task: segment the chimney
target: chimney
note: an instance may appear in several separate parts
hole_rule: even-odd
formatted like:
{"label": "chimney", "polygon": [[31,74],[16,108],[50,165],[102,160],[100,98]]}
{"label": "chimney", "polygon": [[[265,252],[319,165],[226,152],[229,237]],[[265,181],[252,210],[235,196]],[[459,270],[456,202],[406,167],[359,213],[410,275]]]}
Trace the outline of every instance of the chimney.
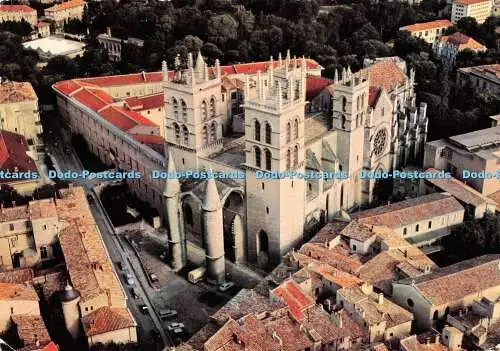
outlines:
{"label": "chimney", "polygon": [[379,293],[378,296],[378,304],[381,305],[384,303],[384,297],[383,293]]}
{"label": "chimney", "polygon": [[106,27],[106,31],[107,35],[111,37],[111,29],[108,25],[108,27]]}

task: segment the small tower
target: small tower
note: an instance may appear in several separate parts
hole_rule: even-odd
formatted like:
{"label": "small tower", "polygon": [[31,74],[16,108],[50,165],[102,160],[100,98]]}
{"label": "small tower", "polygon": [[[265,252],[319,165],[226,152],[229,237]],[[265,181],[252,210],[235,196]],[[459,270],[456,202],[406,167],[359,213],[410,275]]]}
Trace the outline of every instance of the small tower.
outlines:
{"label": "small tower", "polygon": [[208,277],[209,280],[219,283],[223,282],[225,278],[224,236],[223,231],[223,219],[222,206],[216,184],[215,179],[211,178],[207,181],[205,196],[202,206],[204,231],[204,239],[206,250],[206,261]]}
{"label": "small tower", "polygon": [[165,199],[165,203],[168,225],[169,235],[170,261],[171,265],[174,270],[180,270],[185,266],[186,260],[186,246],[184,236],[180,224],[180,214],[179,203],[180,185],[179,181],[175,176],[176,171],[173,158],[169,151],[168,158],[167,172],[169,176],[165,183],[165,187],[163,195]]}
{"label": "small tower", "polygon": [[68,282],[64,290],[60,292],[60,296],[64,318],[66,328],[74,340],[79,337],[80,331],[80,315],[79,308],[78,304],[80,300],[80,293],[76,290],[75,290]]}

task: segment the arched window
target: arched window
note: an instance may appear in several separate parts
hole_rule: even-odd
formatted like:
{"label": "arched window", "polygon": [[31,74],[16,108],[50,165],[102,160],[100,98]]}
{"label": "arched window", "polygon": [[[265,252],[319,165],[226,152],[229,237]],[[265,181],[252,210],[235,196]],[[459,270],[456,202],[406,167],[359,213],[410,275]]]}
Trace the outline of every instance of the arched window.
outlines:
{"label": "arched window", "polygon": [[286,141],[288,144],[291,140],[291,126],[290,122],[287,123],[286,136]]}
{"label": "arched window", "polygon": [[266,149],[265,151],[266,169],[267,170],[271,170],[271,167],[272,155],[270,150]]}
{"label": "arched window", "polygon": [[299,123],[298,119],[295,119],[294,122],[294,139],[297,139],[299,136]]}
{"label": "arched window", "polygon": [[187,126],[184,125],[183,128],[184,144],[188,144],[189,140],[189,131],[187,127]]}
{"label": "arched window", "polygon": [[212,118],[216,116],[216,106],[215,99],[213,96],[210,100],[210,117]]}
{"label": "arched window", "polygon": [[173,96],[172,98],[172,102],[174,117],[176,120],[180,120],[179,119],[178,102],[177,101]]}
{"label": "arched window", "polygon": [[361,103],[361,108],[364,109],[365,107],[365,99],[366,93],[364,93],[362,94]]}
{"label": "arched window", "polygon": [[186,122],[187,120],[187,106],[184,100],[182,99],[181,98],[182,115],[183,122]]}
{"label": "arched window", "polygon": [[259,121],[255,121],[254,130],[254,136],[255,140],[260,141],[261,139],[260,134],[261,132],[260,123]]}
{"label": "arched window", "polygon": [[272,135],[271,125],[268,123],[266,123],[265,128],[265,142],[269,144],[271,144],[271,133]]}
{"label": "arched window", "polygon": [[359,111],[360,107],[360,96],[358,96],[357,99],[357,111]]}
{"label": "arched window", "polygon": [[207,105],[206,101],[203,101],[201,105],[202,118],[203,120],[207,120],[208,117],[207,112]]}
{"label": "arched window", "polygon": [[340,207],[343,207],[344,201],[344,184],[341,185],[340,194]]}
{"label": "arched window", "polygon": [[341,120],[341,125],[342,129],[345,129],[346,119],[345,115],[342,115]]}
{"label": "arched window", "polygon": [[347,100],[347,99],[344,95],[342,98],[342,111],[345,112],[346,112]]}
{"label": "arched window", "polygon": [[176,123],[174,123],[174,133],[177,144],[178,143],[180,142],[180,128],[178,124]]}
{"label": "arched window", "polygon": [[254,147],[255,159],[255,166],[260,168],[261,166],[261,152],[260,148],[256,147]]}
{"label": "arched window", "polygon": [[182,206],[183,213],[184,217],[184,220],[186,224],[192,226],[193,224],[193,212],[190,205],[188,203],[184,203]]}
{"label": "arched window", "polygon": [[208,144],[208,129],[206,125],[204,126],[203,127],[203,133],[202,131],[203,137],[203,143],[204,145]]}
{"label": "arched window", "polygon": [[268,252],[269,248],[269,242],[267,233],[265,231],[261,230],[259,233],[258,237],[259,247],[259,252]]}
{"label": "arched window", "polygon": [[294,150],[294,156],[293,154],[294,158],[293,165],[296,166],[298,165],[298,161],[299,157],[298,156],[299,150],[298,145],[295,145]]}
{"label": "arched window", "polygon": [[286,159],[286,169],[290,169],[291,167],[291,150],[289,149],[287,150]]}
{"label": "arched window", "polygon": [[215,122],[213,122],[210,127],[210,140],[213,141],[217,140],[217,123]]}

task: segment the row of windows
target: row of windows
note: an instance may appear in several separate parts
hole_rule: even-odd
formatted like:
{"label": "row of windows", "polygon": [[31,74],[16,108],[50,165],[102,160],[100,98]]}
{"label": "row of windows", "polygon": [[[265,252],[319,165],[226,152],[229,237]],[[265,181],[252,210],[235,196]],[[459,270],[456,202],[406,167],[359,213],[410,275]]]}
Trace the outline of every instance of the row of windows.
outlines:
{"label": "row of windows", "polygon": [[[267,121],[265,124],[265,137],[264,142],[271,145],[272,139],[272,129],[270,124]],[[255,121],[254,126],[254,140],[261,142],[261,125],[259,121]],[[291,142],[292,138],[292,124],[288,121],[286,131],[286,141],[287,143]],[[293,139],[297,139],[299,136],[299,122],[296,118],[293,123]]]}
{"label": "row of windows", "polygon": [[[299,146],[295,145],[293,149],[289,148],[286,154],[286,169],[290,169],[293,165],[294,167],[298,165],[299,155]],[[258,146],[254,146],[255,165],[258,169],[262,167],[262,151]],[[264,150],[265,157],[265,170],[271,170],[271,165],[272,155],[270,150],[266,149]],[[293,160],[293,164],[292,163]]]}

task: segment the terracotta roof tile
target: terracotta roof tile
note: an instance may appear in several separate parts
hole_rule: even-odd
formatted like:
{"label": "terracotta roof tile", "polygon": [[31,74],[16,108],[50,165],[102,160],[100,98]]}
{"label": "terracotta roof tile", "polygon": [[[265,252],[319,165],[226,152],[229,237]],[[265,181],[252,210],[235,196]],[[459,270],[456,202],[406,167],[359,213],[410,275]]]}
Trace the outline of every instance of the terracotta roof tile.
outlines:
{"label": "terracotta roof tile", "polygon": [[125,308],[118,308],[102,307],[86,315],[82,319],[83,326],[86,336],[93,336],[109,332],[136,326],[136,324],[129,311]]}
{"label": "terracotta roof tile", "polygon": [[446,42],[455,46],[459,50],[471,49],[474,50],[486,50],[486,47],[478,42],[472,38],[460,32],[456,32],[451,35],[447,36],[442,36],[437,40],[442,42]]}
{"label": "terracotta roof tile", "polygon": [[359,212],[352,214],[352,219],[357,219],[362,223],[369,225],[385,226],[389,228],[399,228],[416,222],[459,211],[464,211],[464,209],[456,199],[449,195],[438,193],[433,193],[415,198]]}
{"label": "terracotta roof tile", "polygon": [[341,236],[356,240],[362,242],[363,242],[375,236],[377,234],[373,230],[373,228],[369,226],[364,224],[357,220],[352,220],[340,233]]}
{"label": "terracotta roof tile", "polygon": [[[0,130],[0,168],[3,170],[13,171],[17,169],[20,172],[30,171],[33,172],[37,172],[37,167],[33,159],[28,155],[29,149],[28,144],[24,136],[4,130]],[[3,179],[1,182],[9,182],[9,179]]]}
{"label": "terracotta roof tile", "polygon": [[71,0],[61,3],[62,4],[57,4],[53,6],[46,9],[44,10],[47,12],[54,12],[61,11],[72,8],[76,7],[83,6],[87,3],[86,2],[82,0]]}
{"label": "terracotta roof tile", "polygon": [[321,244],[325,245],[336,238],[340,233],[349,223],[347,222],[336,221],[336,222],[327,223],[323,228],[319,230],[309,242],[310,243]]}
{"label": "terracotta roof tile", "polygon": [[406,284],[415,284],[416,289],[436,306],[460,300],[467,296],[473,295],[478,296],[487,289],[500,286],[500,255],[485,255],[479,257],[457,263],[440,269],[430,274],[418,277],[412,279],[407,279],[400,282]]}
{"label": "terracotta roof tile", "polygon": [[387,92],[391,92],[395,88],[405,84],[406,80],[408,79],[405,74],[397,64],[397,63],[392,60],[381,60],[366,68],[369,73],[370,85],[372,87],[384,88]]}
{"label": "terracotta roof tile", "polygon": [[293,253],[294,259],[299,261],[301,265],[306,265],[311,262],[319,262],[328,264],[331,266],[350,273],[354,274],[360,270],[361,262],[358,256],[346,254],[336,250],[325,248],[316,244],[305,243],[298,252]]}
{"label": "terracotta roof tile", "polygon": [[283,300],[288,306],[292,314],[297,318],[303,318],[303,310],[315,304],[313,298],[304,293],[297,284],[292,280],[288,280],[272,291],[270,292],[274,295],[283,299]]}
{"label": "terracotta roof tile", "polygon": [[468,5],[476,4],[484,2],[486,2],[489,0],[455,0],[455,3],[459,4]]}
{"label": "terracotta roof tile", "polygon": [[29,268],[17,268],[19,269],[14,269],[0,272],[0,282],[14,284],[25,284],[33,279],[34,275],[33,269]]}
{"label": "terracotta roof tile", "polygon": [[17,333],[20,339],[23,343],[25,348],[31,346],[36,346],[37,340],[40,344],[40,346],[49,344],[51,340],[46,327],[42,318],[40,315],[12,315],[11,317],[13,322],[16,326]]}
{"label": "terracotta roof tile", "polygon": [[125,99],[129,109],[137,111],[149,110],[155,108],[163,108],[164,100],[164,93],[154,94],[145,96],[137,97],[132,97]]}
{"label": "terracotta roof tile", "polygon": [[412,335],[400,341],[401,345],[401,349],[404,351],[448,351],[449,348],[439,343],[433,343],[435,342],[423,344],[418,340],[416,335]]}
{"label": "terracotta roof tile", "polygon": [[28,6],[24,5],[0,5],[0,12],[16,12],[33,13],[33,11],[36,15],[36,10]]}
{"label": "terracotta roof tile", "polygon": [[451,21],[447,19],[441,19],[439,20],[431,21],[420,23],[418,23],[410,25],[403,27],[399,28],[412,32],[421,31],[425,30],[436,29],[446,27],[451,27],[452,25]]}
{"label": "terracotta roof tile", "polygon": [[37,97],[35,92],[30,82],[23,82],[5,81],[0,84],[0,104],[9,103],[28,101],[36,101]]}
{"label": "terracotta roof tile", "polygon": [[319,94],[323,89],[332,84],[333,84],[333,80],[319,76],[312,75],[308,75],[306,79],[306,98],[309,102],[311,100]]}
{"label": "terracotta roof tile", "polygon": [[0,283],[0,300],[19,300],[38,301],[39,299],[37,294],[33,287],[29,286],[25,284],[20,284]]}

